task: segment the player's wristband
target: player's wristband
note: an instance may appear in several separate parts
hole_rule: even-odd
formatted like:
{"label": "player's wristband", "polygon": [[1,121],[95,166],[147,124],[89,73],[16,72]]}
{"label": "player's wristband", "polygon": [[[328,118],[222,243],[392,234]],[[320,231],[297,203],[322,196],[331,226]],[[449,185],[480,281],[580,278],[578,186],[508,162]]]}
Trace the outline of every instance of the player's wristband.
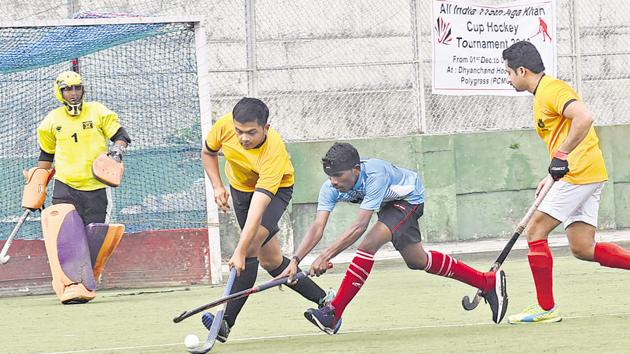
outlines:
{"label": "player's wristband", "polygon": [[568,157],[568,153],[563,152],[558,150],[558,152],[557,150],[553,156],[554,157],[562,160],[566,160]]}
{"label": "player's wristband", "polygon": [[295,260],[296,262],[297,265],[298,263],[298,266],[301,261],[300,257],[296,255],[295,254],[292,258],[292,260]]}

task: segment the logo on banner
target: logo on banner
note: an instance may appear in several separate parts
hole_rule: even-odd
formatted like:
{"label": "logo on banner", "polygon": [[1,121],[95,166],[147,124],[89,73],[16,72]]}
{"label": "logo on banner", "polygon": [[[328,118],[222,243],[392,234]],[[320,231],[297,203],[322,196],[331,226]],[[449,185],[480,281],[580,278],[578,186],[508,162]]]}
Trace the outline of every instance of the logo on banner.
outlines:
{"label": "logo on banner", "polygon": [[449,45],[452,40],[451,33],[452,35],[451,25],[449,22],[445,22],[443,18],[439,17],[437,20],[437,24],[435,27],[437,42],[442,44]]}
{"label": "logo on banner", "polygon": [[546,22],[540,17],[539,18],[539,23],[538,32],[529,38],[530,39],[542,34],[543,38],[543,42],[546,42],[546,38],[548,38],[551,43],[552,39],[549,34],[548,31],[548,27]]}

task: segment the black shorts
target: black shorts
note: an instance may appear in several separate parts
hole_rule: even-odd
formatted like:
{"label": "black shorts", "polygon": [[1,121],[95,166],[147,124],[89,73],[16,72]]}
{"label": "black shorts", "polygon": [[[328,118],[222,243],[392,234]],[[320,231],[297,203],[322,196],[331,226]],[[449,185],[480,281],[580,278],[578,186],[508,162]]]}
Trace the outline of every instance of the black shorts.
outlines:
{"label": "black shorts", "polygon": [[[279,230],[278,223],[281,217],[285,211],[292,197],[293,187],[279,188],[277,192],[271,200],[264,213],[262,218],[261,225],[269,231],[269,235],[263,243],[264,246]],[[237,190],[230,186],[230,191],[233,202],[235,214],[241,230],[244,228],[252,197],[255,192],[245,192]]]}
{"label": "black shorts", "polygon": [[418,220],[423,214],[424,204],[411,204],[403,200],[398,200],[385,203],[378,213],[378,220],[387,226],[390,230],[392,234],[392,242],[396,250],[401,251],[408,245],[421,242],[421,235]]}
{"label": "black shorts", "polygon": [[92,223],[104,223],[106,219],[108,206],[108,199],[106,189],[104,188],[91,191],[85,191],[77,190],[55,179],[52,200],[52,204],[58,204],[67,203],[73,205],[82,219],[85,225]]}

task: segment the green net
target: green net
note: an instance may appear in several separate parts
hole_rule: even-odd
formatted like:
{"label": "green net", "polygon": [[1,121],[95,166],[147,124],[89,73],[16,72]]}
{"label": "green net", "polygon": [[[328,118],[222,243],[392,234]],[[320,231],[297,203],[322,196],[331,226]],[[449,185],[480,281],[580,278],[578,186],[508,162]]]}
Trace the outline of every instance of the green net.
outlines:
{"label": "green net", "polygon": [[[59,106],[53,94],[53,81],[60,72],[71,69],[71,60],[78,59],[78,66],[84,80],[87,101],[99,101],[117,113],[133,140],[125,159],[125,175],[122,186],[112,190],[113,203],[111,222],[125,223],[127,232],[164,229],[196,228],[208,226],[203,171],[199,157],[201,136],[194,29],[191,23],[152,23],[34,27],[0,27],[0,93],[3,102],[0,108],[0,187],[0,238],[6,238],[22,211],[20,206],[23,183],[22,170],[35,166],[39,152],[35,128],[49,111]],[[41,234],[39,213],[35,213],[23,227],[18,238],[39,238]],[[49,187],[48,205],[53,190]]]}

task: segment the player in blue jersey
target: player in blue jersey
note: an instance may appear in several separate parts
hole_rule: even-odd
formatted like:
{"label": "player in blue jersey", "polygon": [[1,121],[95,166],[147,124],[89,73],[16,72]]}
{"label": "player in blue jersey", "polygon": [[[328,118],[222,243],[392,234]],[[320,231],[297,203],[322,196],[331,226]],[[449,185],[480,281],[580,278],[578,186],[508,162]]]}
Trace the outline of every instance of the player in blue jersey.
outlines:
{"label": "player in blue jersey", "polygon": [[[311,266],[310,273],[318,276],[324,273],[330,260],[355,242],[368,230],[359,246],[334,299],[329,305],[318,309],[309,309],[304,313],[307,319],[328,334],[336,333],[339,328],[342,313],[367,279],[374,263],[374,254],[385,244],[391,241],[403,258],[409,268],[456,279],[480,289],[491,308],[493,322],[500,323],[508,306],[504,272],[499,270],[498,279],[495,272],[481,272],[448,255],[432,250],[427,252],[423,249],[418,219],[423,215],[424,203],[424,187],[418,173],[399,167],[380,159],[360,160],[358,152],[350,143],[335,143],[328,151],[322,160],[324,172],[329,176],[320,189],[316,217],[283,275],[293,276],[297,271],[298,264],[315,246],[321,239],[330,214],[339,201],[360,204],[357,219],[325,250],[315,260]],[[376,210],[379,219],[371,229],[367,230],[371,217]]]}

